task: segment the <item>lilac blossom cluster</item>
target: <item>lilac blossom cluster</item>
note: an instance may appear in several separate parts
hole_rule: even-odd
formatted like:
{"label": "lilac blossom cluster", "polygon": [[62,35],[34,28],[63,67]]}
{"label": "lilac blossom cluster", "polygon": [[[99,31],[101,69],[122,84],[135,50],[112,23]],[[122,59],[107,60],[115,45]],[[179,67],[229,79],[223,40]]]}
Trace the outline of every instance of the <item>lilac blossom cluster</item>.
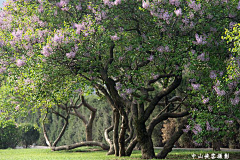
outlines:
{"label": "lilac blossom cluster", "polygon": [[207,120],[206,122],[206,130],[209,131],[219,131],[219,128],[211,127],[209,122]]}
{"label": "lilac blossom cluster", "polygon": [[109,0],[103,0],[104,5],[106,5],[110,8],[114,6],[116,6],[120,4],[121,4],[122,0],[116,0],[112,2]]}

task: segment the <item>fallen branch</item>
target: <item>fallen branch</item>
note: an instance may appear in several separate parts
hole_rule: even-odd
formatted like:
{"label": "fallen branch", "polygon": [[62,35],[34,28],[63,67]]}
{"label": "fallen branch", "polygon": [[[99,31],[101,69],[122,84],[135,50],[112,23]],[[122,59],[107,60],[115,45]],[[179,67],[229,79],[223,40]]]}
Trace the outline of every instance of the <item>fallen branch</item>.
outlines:
{"label": "fallen branch", "polygon": [[70,150],[76,148],[84,146],[98,146],[102,148],[104,150],[109,150],[110,147],[107,145],[100,142],[92,141],[85,141],[87,142],[82,142],[69,145],[60,146],[56,147],[51,147],[51,150],[54,151],[66,150]]}

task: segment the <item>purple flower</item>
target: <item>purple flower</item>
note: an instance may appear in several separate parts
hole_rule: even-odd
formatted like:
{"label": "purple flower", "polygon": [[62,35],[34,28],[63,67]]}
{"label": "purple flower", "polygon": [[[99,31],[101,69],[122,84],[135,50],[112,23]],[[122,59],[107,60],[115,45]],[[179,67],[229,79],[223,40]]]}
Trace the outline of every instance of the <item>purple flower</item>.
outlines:
{"label": "purple flower", "polygon": [[213,107],[212,106],[208,106],[209,113],[210,112],[212,112]]}
{"label": "purple flower", "polygon": [[211,127],[208,121],[206,121],[206,128],[208,131],[211,130]]}
{"label": "purple flower", "polygon": [[142,1],[142,7],[145,9],[147,9],[149,6],[150,5],[148,0],[145,2],[146,1]]}
{"label": "purple flower", "polygon": [[70,53],[66,53],[67,58],[69,58],[70,59],[75,57],[76,53],[72,51]]}
{"label": "purple flower", "polygon": [[44,10],[43,5],[40,5],[38,9],[38,11],[39,13],[43,13]]}
{"label": "purple flower", "polygon": [[204,40],[207,38],[203,38],[203,36],[202,35],[198,35],[196,32],[195,37],[196,41],[193,41],[194,44],[198,45],[202,45],[208,43]]}
{"label": "purple flower", "polygon": [[51,55],[53,51],[53,50],[49,44],[45,46],[44,45],[42,50],[41,53],[46,57],[47,57]]}
{"label": "purple flower", "polygon": [[183,129],[183,132],[187,133],[190,129],[190,125],[186,125],[186,129]]}
{"label": "purple flower", "polygon": [[208,76],[212,79],[216,79],[217,75],[215,71],[210,71],[210,76]]}
{"label": "purple flower", "polygon": [[195,129],[199,132],[203,131],[202,130],[201,125],[199,124],[195,124],[194,129]]}
{"label": "purple flower", "polygon": [[225,120],[225,123],[228,124],[232,124],[234,122],[231,120]]}
{"label": "purple flower", "polygon": [[218,87],[214,86],[213,87],[215,91],[216,91],[217,95],[222,96],[226,94],[224,90],[221,91]]}
{"label": "purple flower", "polygon": [[1,69],[0,67],[0,74],[4,73],[6,71],[6,67],[2,67]]}
{"label": "purple flower", "polygon": [[118,5],[121,4],[121,0],[115,0],[114,5]]}
{"label": "purple flower", "polygon": [[166,52],[170,52],[170,50],[169,46],[165,46],[165,50]]}
{"label": "purple flower", "polygon": [[157,51],[161,52],[162,54],[165,50],[166,49],[162,46],[159,46],[157,49]]}
{"label": "purple flower", "polygon": [[16,65],[19,67],[21,67],[26,64],[25,60],[17,59],[16,61]]}
{"label": "purple flower", "polygon": [[78,11],[82,10],[82,7],[80,2],[76,7],[76,8]]}
{"label": "purple flower", "polygon": [[169,0],[169,3],[172,5],[174,5],[178,7],[180,4],[179,0]]}
{"label": "purple flower", "polygon": [[193,84],[192,82],[191,86],[192,86],[194,90],[199,90],[200,88],[200,84]]}
{"label": "purple flower", "polygon": [[57,5],[60,9],[61,8],[65,6],[69,3],[69,0],[61,0],[60,2],[56,3],[56,7]]}
{"label": "purple flower", "polygon": [[149,55],[151,56],[147,59],[150,61],[153,61],[154,60],[154,56],[153,55]]}
{"label": "purple flower", "polygon": [[198,133],[198,131],[194,129],[192,129],[192,131],[196,136]]}
{"label": "purple flower", "polygon": [[15,108],[15,110],[19,110],[20,106],[18,104]]}
{"label": "purple flower", "polygon": [[205,104],[209,102],[209,97],[204,99],[203,100],[204,105]]}
{"label": "purple flower", "polygon": [[231,104],[233,105],[237,105],[238,104],[240,100],[239,97],[236,96],[233,100],[233,98],[229,99],[231,100]]}
{"label": "purple flower", "polygon": [[53,38],[53,41],[56,42],[62,42],[64,38],[64,36],[63,35],[55,34]]}
{"label": "purple flower", "polygon": [[117,35],[116,33],[114,36],[110,36],[113,41],[116,41],[120,39]]}
{"label": "purple flower", "polygon": [[239,90],[234,92],[234,93],[236,96],[240,94],[240,88]]}
{"label": "purple flower", "polygon": [[127,90],[126,88],[126,93],[129,94],[130,94],[134,91],[130,88],[128,88]]}
{"label": "purple flower", "polygon": [[118,91],[119,90],[122,88],[122,84],[119,82],[117,82],[115,87]]}
{"label": "purple flower", "polygon": [[240,0],[238,3],[237,10],[240,10]]}
{"label": "purple flower", "polygon": [[174,12],[176,15],[177,16],[181,16],[182,14],[182,9],[180,7],[179,9],[174,11]]}

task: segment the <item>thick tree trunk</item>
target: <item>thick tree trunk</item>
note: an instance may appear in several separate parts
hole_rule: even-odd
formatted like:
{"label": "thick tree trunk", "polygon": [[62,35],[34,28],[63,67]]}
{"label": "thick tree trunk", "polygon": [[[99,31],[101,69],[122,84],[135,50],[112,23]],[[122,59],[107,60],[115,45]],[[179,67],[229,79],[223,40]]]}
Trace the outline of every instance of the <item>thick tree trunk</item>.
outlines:
{"label": "thick tree trunk", "polygon": [[214,140],[213,143],[213,151],[221,151],[220,146],[221,148],[221,142],[217,140]]}
{"label": "thick tree trunk", "polygon": [[114,112],[114,121],[113,136],[113,143],[115,152],[115,156],[119,156],[119,150],[118,135],[119,120],[120,116],[118,110],[115,109],[113,112]]}
{"label": "thick tree trunk", "polygon": [[98,146],[102,148],[104,150],[108,150],[109,148],[110,147],[100,142],[92,141],[87,141],[85,142],[77,143],[69,145],[67,145],[56,147],[51,147],[51,150],[56,151],[64,150],[68,150],[84,146]]}
{"label": "thick tree trunk", "polygon": [[165,159],[169,152],[171,152],[173,147],[174,147],[175,142],[180,138],[183,133],[183,130],[185,126],[187,123],[187,118],[185,118],[179,126],[177,130],[173,135],[167,142],[164,146],[164,147],[161,152],[157,155],[157,158],[161,159]]}
{"label": "thick tree trunk", "polygon": [[107,154],[107,155],[111,155],[115,153],[112,141],[111,140],[108,135],[109,133],[109,132],[113,131],[113,127],[115,127],[113,125],[109,127],[110,128],[105,129],[104,136],[107,143],[109,144],[110,148]]}
{"label": "thick tree trunk", "polygon": [[137,137],[137,140],[141,147],[142,158],[145,159],[151,159],[155,158],[154,148],[153,147],[153,143],[151,137],[152,136],[148,134],[146,128],[145,122],[140,121],[136,121],[138,122],[135,122]]}
{"label": "thick tree trunk", "polygon": [[122,157],[120,156],[125,156],[125,136],[128,124],[128,118],[126,113],[122,107],[120,113],[121,113],[122,121],[121,128],[119,136],[119,156]]}
{"label": "thick tree trunk", "polygon": [[92,132],[92,125],[86,125],[86,141],[93,141]]}

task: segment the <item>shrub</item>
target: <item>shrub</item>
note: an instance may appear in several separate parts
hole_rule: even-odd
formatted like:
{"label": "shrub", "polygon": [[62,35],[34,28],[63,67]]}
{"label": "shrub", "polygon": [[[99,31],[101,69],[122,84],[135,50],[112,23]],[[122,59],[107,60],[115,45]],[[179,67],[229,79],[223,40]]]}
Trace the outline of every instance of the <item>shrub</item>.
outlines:
{"label": "shrub", "polygon": [[40,135],[39,128],[31,124],[25,123],[24,123],[19,126],[20,136],[21,134],[20,139],[21,144],[27,148],[28,146],[33,144],[34,143],[39,139]]}
{"label": "shrub", "polygon": [[19,141],[18,141],[19,139],[18,128],[15,122],[11,120],[6,120],[8,121],[0,121],[0,149],[15,148]]}

